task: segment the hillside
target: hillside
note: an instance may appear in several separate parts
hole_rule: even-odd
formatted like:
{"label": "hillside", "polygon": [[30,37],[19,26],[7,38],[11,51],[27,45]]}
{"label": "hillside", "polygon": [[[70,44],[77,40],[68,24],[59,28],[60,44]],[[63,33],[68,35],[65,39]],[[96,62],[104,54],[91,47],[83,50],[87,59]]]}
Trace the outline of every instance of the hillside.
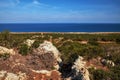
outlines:
{"label": "hillside", "polygon": [[120,80],[120,33],[81,33],[83,34],[77,33],[26,33],[21,33],[23,34],[15,33],[11,33],[7,31],[3,31],[5,32],[1,32],[0,37],[0,80]]}

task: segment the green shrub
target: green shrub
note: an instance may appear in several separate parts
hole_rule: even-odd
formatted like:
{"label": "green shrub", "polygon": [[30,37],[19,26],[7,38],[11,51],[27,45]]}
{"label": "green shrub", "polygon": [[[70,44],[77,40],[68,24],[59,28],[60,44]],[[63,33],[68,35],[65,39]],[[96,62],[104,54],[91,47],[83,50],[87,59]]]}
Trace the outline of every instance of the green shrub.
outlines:
{"label": "green shrub", "polygon": [[117,38],[116,41],[116,43],[120,44],[120,38]]}
{"label": "green shrub", "polygon": [[120,80],[120,65],[117,65],[113,67],[110,69],[110,76],[112,80]]}
{"label": "green shrub", "polygon": [[26,44],[22,44],[20,47],[19,53],[22,55],[27,55],[29,51],[29,49],[27,45]]}
{"label": "green shrub", "polygon": [[106,79],[110,78],[108,72],[101,69],[97,69],[97,70],[92,68],[90,69],[89,70],[89,71],[91,75],[90,79],[91,77],[91,80],[108,80]]}
{"label": "green shrub", "polygon": [[10,54],[8,53],[3,53],[5,54],[0,54],[0,59],[1,57],[4,61],[5,60],[10,57]]}
{"label": "green shrub", "polygon": [[8,30],[4,30],[6,31],[1,32],[2,38],[4,40],[9,40],[10,38],[10,32]]}
{"label": "green shrub", "polygon": [[40,43],[39,41],[35,41],[32,45],[32,48],[38,48]]}
{"label": "green shrub", "polygon": [[89,41],[88,43],[92,45],[94,45],[98,46],[99,45],[97,41]]}
{"label": "green shrub", "polygon": [[89,69],[90,75],[91,80],[120,80],[120,65],[116,65],[116,66],[110,68],[109,71],[105,71],[101,69],[97,69],[91,68]]}

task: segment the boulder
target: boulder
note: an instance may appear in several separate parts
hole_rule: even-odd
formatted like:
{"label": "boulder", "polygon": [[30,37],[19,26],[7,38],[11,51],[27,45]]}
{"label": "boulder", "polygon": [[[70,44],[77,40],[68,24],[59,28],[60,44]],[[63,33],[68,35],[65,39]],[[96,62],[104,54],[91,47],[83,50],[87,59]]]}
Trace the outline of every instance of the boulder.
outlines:
{"label": "boulder", "polygon": [[3,54],[9,53],[7,54],[15,55],[15,51],[13,49],[9,49],[5,47],[0,46],[0,52],[1,56]]}
{"label": "boulder", "polygon": [[36,40],[33,40],[27,39],[24,43],[28,45],[28,47],[31,47],[32,45],[35,41]]}
{"label": "boulder", "polygon": [[44,43],[42,45],[41,43],[38,49],[40,48],[41,49],[45,51],[45,53],[52,52],[53,53],[55,58],[56,58],[58,62],[59,62],[63,61],[60,59],[60,53],[57,49],[52,43],[48,41],[44,41]]}
{"label": "boulder", "polygon": [[[40,45],[37,49],[33,50],[33,53],[39,55],[44,55],[49,53],[50,55],[52,53],[54,57],[54,59],[59,63],[54,63],[54,65],[53,65],[56,70],[60,69],[59,68],[59,65],[62,61],[60,57],[60,53],[57,49],[52,43],[48,41],[44,41],[44,43],[40,44]],[[48,58],[47,60],[49,60]]]}
{"label": "boulder", "polygon": [[53,53],[54,55],[54,57],[60,64],[62,61],[60,57],[60,53],[57,49],[52,43],[48,41],[44,41],[44,43],[40,44],[40,45],[36,50],[35,48],[34,53],[40,54]]}
{"label": "boulder", "polygon": [[106,65],[114,67],[115,65],[115,64],[112,60],[102,59],[101,62],[103,65]]}
{"label": "boulder", "polygon": [[89,77],[89,73],[85,65],[87,64],[85,63],[87,62],[83,61],[83,57],[79,56],[77,60],[75,61],[73,66],[72,67],[72,72],[73,74],[71,78],[77,80],[90,80]]}
{"label": "boulder", "polygon": [[0,71],[0,80],[26,80],[27,78],[26,74],[24,73],[19,72],[18,74],[11,73],[6,71]]}

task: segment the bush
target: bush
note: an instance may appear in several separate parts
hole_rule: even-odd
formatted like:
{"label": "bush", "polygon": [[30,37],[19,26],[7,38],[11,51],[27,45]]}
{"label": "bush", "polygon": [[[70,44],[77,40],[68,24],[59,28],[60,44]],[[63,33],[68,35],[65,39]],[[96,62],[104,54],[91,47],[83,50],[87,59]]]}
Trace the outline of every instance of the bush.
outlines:
{"label": "bush", "polygon": [[117,40],[116,38],[116,43],[120,44],[120,38],[118,38]]}
{"label": "bush", "polygon": [[10,33],[7,29],[6,31],[1,32],[3,40],[9,40],[10,38]]}
{"label": "bush", "polygon": [[20,47],[19,53],[22,55],[27,55],[29,51],[29,49],[27,45],[26,44],[22,44]]}
{"label": "bush", "polygon": [[32,48],[38,48],[40,43],[39,41],[35,41],[32,45]]}
{"label": "bush", "polygon": [[4,61],[5,60],[10,57],[10,54],[8,53],[3,53],[5,54],[0,54],[0,59],[1,57]]}
{"label": "bush", "polygon": [[1,32],[1,37],[0,35],[1,40],[0,38],[1,41],[0,45],[5,47],[10,48],[12,47],[13,40],[12,36],[9,31],[6,30],[6,31]]}
{"label": "bush", "polygon": [[93,69],[89,69],[89,71],[91,75],[91,80],[106,80],[110,77],[109,76],[108,72],[105,71],[101,69],[96,69],[98,70]]}
{"label": "bush", "polygon": [[89,41],[88,43],[92,45],[94,45],[98,46],[99,45],[97,41]]}
{"label": "bush", "polygon": [[89,45],[88,43],[87,45],[78,43],[79,42],[67,42],[63,44],[64,45],[58,48],[62,55],[63,61],[68,62],[73,62],[77,57],[78,56],[82,56],[87,60],[92,59],[90,58],[94,58],[98,56],[102,56],[103,54],[103,50],[101,46]]}
{"label": "bush", "polygon": [[111,68],[110,69],[109,71],[105,71],[101,69],[98,69],[90,68],[89,71],[91,75],[90,76],[91,80],[120,80],[120,65],[117,65]]}
{"label": "bush", "polygon": [[110,69],[110,76],[112,80],[120,80],[120,65],[117,65],[113,67]]}

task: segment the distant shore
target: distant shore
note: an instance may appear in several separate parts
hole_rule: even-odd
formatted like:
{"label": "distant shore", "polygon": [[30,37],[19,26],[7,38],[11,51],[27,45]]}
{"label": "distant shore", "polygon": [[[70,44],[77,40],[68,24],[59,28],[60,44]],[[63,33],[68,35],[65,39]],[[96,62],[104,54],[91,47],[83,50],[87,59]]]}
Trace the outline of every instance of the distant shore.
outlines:
{"label": "distant shore", "polygon": [[12,34],[33,34],[44,33],[47,34],[45,33],[49,34],[53,33],[57,34],[55,33],[60,34],[120,34],[120,32],[9,32]]}

